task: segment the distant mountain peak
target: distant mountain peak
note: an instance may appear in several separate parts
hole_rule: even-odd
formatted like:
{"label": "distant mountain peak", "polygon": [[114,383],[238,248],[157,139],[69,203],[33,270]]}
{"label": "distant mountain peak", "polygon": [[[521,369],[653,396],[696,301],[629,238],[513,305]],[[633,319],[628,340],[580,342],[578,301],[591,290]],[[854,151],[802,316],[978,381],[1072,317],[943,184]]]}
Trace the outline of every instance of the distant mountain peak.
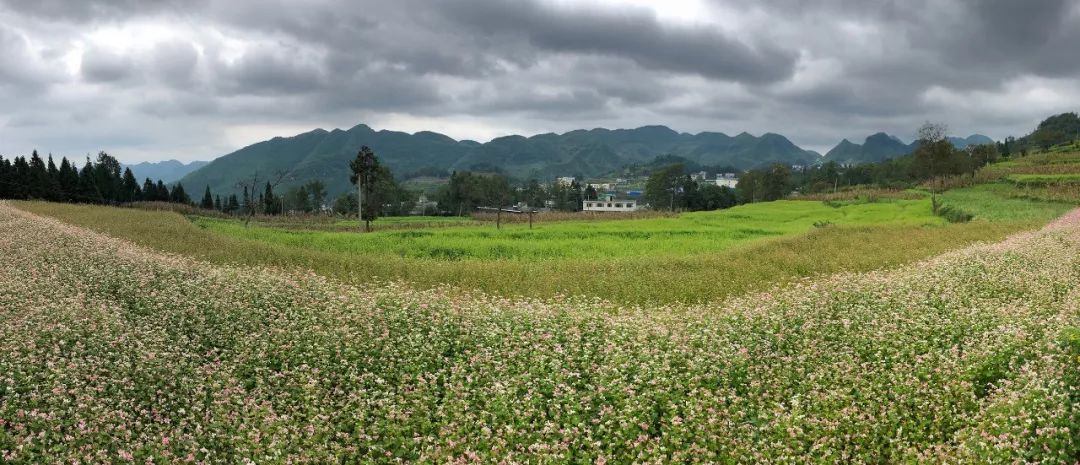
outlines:
{"label": "distant mountain peak", "polygon": [[157,180],[159,179],[166,183],[171,183],[180,179],[190,173],[208,164],[210,162],[202,161],[195,161],[188,163],[184,163],[175,159],[153,162],[142,162],[124,166],[131,169],[135,178],[141,180],[147,178]]}

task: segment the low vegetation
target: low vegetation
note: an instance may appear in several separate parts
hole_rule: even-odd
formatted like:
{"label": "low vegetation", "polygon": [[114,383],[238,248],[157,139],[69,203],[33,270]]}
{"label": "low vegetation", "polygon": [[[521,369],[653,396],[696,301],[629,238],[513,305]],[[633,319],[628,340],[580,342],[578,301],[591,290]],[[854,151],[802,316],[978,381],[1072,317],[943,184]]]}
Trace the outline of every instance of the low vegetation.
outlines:
{"label": "low vegetation", "polygon": [[[0,458],[8,463],[735,463],[1073,463],[1080,452],[1075,398],[1080,259],[1080,217],[1074,215],[1041,232],[1024,234],[996,244],[975,246],[895,271],[840,275],[709,306],[625,308],[586,298],[543,302],[466,295],[441,289],[422,291],[393,285],[355,288],[310,274],[208,264],[156,253],[0,204],[0,322]],[[161,213],[113,209],[128,214],[157,215]]]}

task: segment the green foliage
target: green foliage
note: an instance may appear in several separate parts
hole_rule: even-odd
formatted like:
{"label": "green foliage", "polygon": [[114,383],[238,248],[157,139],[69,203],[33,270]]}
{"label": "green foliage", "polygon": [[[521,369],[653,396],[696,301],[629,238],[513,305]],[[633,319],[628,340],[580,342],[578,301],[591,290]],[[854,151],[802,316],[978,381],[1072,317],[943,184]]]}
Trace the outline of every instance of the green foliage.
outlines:
{"label": "green foliage", "polygon": [[[399,215],[407,212],[412,203],[412,195],[399,186],[388,169],[379,163],[379,159],[369,147],[363,146],[357,156],[349,164],[351,172],[349,180],[363,192],[363,204],[358,198],[358,205],[362,205],[363,210],[361,214],[363,220],[369,223],[384,214]],[[311,181],[308,186],[325,192],[321,182]]]}
{"label": "green foliage", "polygon": [[501,208],[508,207],[515,195],[507,177],[495,174],[491,175],[463,171],[453,173],[447,185],[441,188],[435,197],[441,211],[458,216],[470,214],[479,207],[492,207]]}
{"label": "green foliage", "polygon": [[1026,138],[1026,142],[1043,150],[1046,150],[1055,145],[1073,142],[1080,138],[1080,118],[1075,112],[1070,112],[1049,117],[1040,123],[1036,130]]}
{"label": "green foliage", "polygon": [[786,197],[793,190],[792,174],[791,169],[785,165],[775,164],[766,169],[760,170],[752,170],[745,173],[740,177],[736,189],[740,202],[757,202],[778,200]]}
{"label": "green foliage", "polygon": [[692,183],[685,173],[685,166],[681,164],[675,164],[655,170],[646,183],[644,195],[644,201],[656,209],[675,210],[683,205],[687,187]]}

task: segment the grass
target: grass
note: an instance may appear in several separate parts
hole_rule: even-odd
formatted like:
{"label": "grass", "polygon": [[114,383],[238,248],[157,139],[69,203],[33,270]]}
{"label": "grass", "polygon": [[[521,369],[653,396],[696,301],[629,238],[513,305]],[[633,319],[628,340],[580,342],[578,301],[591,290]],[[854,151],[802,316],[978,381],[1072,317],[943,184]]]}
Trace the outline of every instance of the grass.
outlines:
{"label": "grass", "polygon": [[1063,184],[1076,184],[1080,183],[1080,174],[1014,174],[1007,177],[1010,182],[1023,185],[1029,184],[1036,185]]}
{"label": "grass", "polygon": [[607,258],[652,257],[676,257],[717,252],[757,240],[807,232],[818,222],[840,225],[938,225],[942,221],[930,214],[929,201],[904,201],[854,204],[833,208],[820,202],[781,201],[741,206],[724,211],[690,213],[675,217],[638,220],[583,222],[561,222],[535,225],[532,229],[522,224],[507,225],[500,230],[489,226],[382,232],[362,235],[350,232],[290,231],[265,227],[245,227],[238,221],[206,218],[195,219],[197,226],[221,235],[279,245],[333,253],[443,261],[478,260],[518,260],[531,261],[561,259],[581,260]]}
{"label": "grass", "polygon": [[[1040,208],[1042,212],[1004,221],[977,220],[968,224],[950,224],[929,214],[928,199],[829,206],[821,202],[788,201],[749,205],[724,211],[686,214],[676,218],[548,224],[529,231],[526,226],[446,228],[365,234],[303,231],[264,227],[245,229],[236,222],[200,218],[193,223],[177,213],[93,206],[24,202],[16,203],[22,209],[54,217],[158,250],[195,257],[212,263],[304,268],[351,283],[402,280],[424,289],[446,284],[502,295],[550,298],[566,294],[598,297],[628,304],[713,301],[807,277],[844,271],[864,271],[903,264],[976,242],[998,240],[1014,232],[1035,227],[1062,211],[1061,205],[1027,200],[1025,208]],[[989,193],[977,192],[955,200],[974,210]],[[404,243],[414,244],[417,251],[403,249]],[[444,258],[451,253],[458,254],[453,261]]]}
{"label": "grass", "polygon": [[1076,203],[1046,201],[1025,195],[1026,191],[1005,183],[994,183],[990,184],[982,184],[966,188],[950,190],[942,194],[943,205],[954,207],[971,214],[978,220],[993,222],[1046,222],[1076,207]]}

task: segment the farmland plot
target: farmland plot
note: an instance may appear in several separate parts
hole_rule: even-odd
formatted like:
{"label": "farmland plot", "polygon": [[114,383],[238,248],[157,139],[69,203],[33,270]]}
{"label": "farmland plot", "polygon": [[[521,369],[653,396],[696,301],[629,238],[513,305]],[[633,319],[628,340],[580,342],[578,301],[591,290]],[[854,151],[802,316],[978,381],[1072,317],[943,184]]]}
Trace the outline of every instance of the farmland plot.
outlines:
{"label": "farmland plot", "polygon": [[670,463],[1075,463],[1080,452],[1077,381],[1080,351],[1080,215],[1071,214],[1043,230],[957,251],[893,271],[838,275],[732,300],[714,306],[623,308],[592,299],[513,300],[442,289],[420,291],[392,285],[363,289],[304,273],[214,265],[154,252],[0,204],[0,447],[0,463]]}

